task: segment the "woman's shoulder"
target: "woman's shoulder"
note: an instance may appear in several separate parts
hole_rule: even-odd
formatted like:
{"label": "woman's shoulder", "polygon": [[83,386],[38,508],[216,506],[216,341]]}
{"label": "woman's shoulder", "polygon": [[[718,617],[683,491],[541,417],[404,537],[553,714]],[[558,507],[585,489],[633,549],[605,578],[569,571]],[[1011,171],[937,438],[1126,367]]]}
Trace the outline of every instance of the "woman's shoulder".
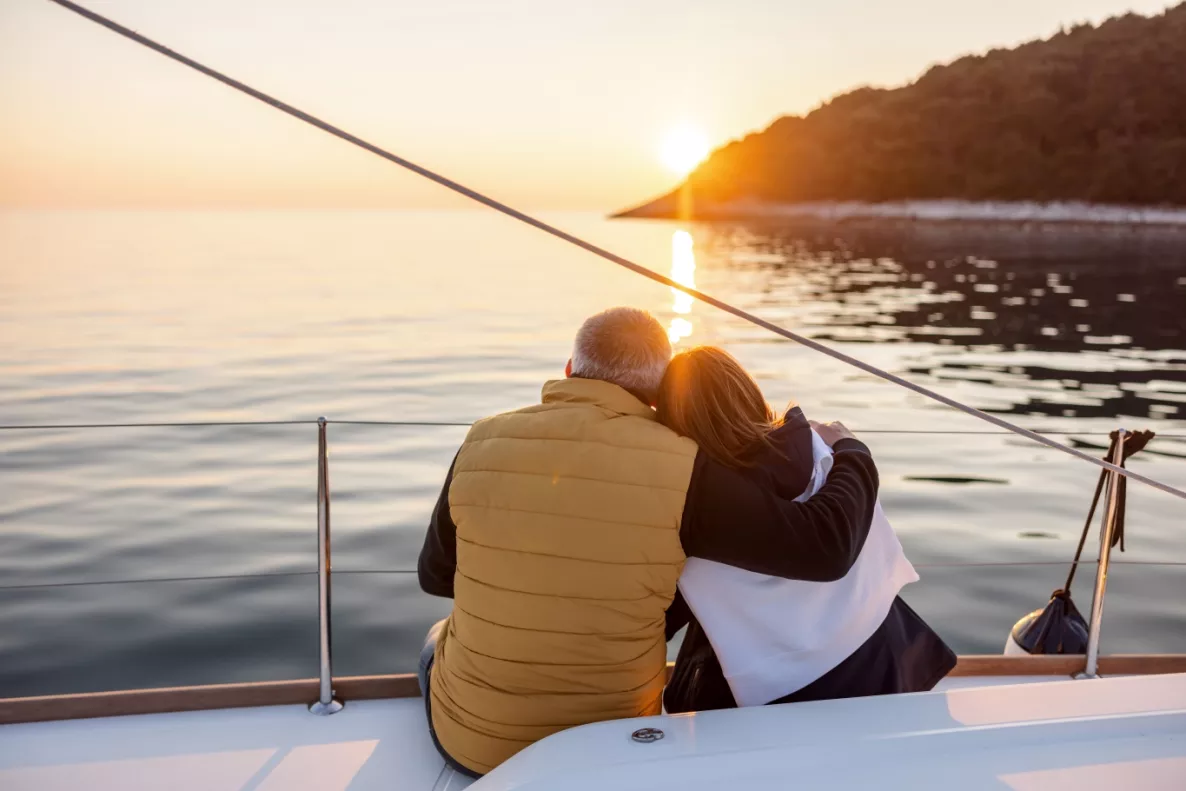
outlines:
{"label": "woman's shoulder", "polygon": [[797,499],[808,488],[814,468],[812,429],[802,410],[796,405],[787,410],[782,423],[769,434],[770,443],[753,450],[749,466],[738,468],[727,466],[715,460],[702,449],[698,452],[690,488],[700,495],[712,498],[717,490],[734,489],[742,478],[787,500]]}
{"label": "woman's shoulder", "polygon": [[792,404],[787,409],[779,426],[775,428],[771,435],[772,439],[779,437],[794,437],[804,435],[810,436],[811,429],[810,424],[801,407],[796,404]]}
{"label": "woman's shoulder", "polygon": [[780,426],[773,430],[769,436],[770,444],[757,450],[753,466],[746,471],[760,478],[763,484],[771,486],[783,496],[793,499],[806,490],[810,482],[814,465],[812,431],[808,420],[800,407],[796,405],[788,409]]}

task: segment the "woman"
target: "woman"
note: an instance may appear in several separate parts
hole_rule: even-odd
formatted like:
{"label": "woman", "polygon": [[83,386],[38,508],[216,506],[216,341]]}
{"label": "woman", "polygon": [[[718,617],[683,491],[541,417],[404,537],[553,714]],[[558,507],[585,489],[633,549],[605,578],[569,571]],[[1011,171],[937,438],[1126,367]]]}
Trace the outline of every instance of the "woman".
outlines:
{"label": "woman", "polygon": [[[689,557],[679,583],[680,594],[668,614],[668,637],[685,623],[689,626],[664,698],[667,712],[680,712],[763,704],[929,690],[955,666],[955,654],[897,594],[903,586],[918,579],[878,504],[867,538],[850,570],[838,580],[806,570],[798,580],[772,577],[697,557]],[[660,421],[678,433],[692,438],[713,462],[740,472],[783,498],[807,499],[824,483],[832,464],[832,453],[821,434],[832,435],[834,428],[809,423],[797,406],[780,419],[769,409],[758,386],[734,358],[719,348],[701,347],[675,355],[664,377],[656,406]]]}

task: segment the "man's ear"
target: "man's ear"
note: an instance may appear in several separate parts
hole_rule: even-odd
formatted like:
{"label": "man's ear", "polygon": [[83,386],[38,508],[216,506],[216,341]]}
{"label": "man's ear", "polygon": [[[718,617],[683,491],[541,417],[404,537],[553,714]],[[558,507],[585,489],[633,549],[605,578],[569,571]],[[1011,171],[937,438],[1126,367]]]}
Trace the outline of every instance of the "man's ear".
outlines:
{"label": "man's ear", "polygon": [[565,378],[572,378],[572,359],[570,358],[567,362],[565,368]]}

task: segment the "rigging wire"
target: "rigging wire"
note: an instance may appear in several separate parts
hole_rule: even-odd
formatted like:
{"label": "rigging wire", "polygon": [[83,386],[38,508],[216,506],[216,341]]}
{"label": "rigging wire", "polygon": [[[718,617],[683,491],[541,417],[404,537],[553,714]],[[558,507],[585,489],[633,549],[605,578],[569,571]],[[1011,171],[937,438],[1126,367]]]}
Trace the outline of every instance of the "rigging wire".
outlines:
{"label": "rigging wire", "polygon": [[652,280],[683,292],[705,303],[808,348],[981,420],[1104,469],[1141,482],[1186,501],[1186,492],[1066,445],[965,404],[773,323],[611,252],[404,158],[392,153],[233,78],[198,62],[89,9],[67,0],[48,0],[116,33],[300,120],[434,182],[450,190]]}

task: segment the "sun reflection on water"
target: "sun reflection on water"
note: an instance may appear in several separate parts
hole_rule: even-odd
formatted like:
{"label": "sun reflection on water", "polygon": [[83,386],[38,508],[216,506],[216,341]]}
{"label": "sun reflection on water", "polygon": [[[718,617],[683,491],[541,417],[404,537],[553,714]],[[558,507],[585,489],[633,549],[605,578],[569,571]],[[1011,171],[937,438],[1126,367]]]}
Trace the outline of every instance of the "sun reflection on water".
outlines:
{"label": "sun reflection on water", "polygon": [[[680,284],[690,287],[695,287],[695,261],[693,241],[691,234],[684,230],[676,230],[672,237],[672,247],[671,278]],[[671,319],[668,329],[670,341],[675,344],[693,333],[693,325],[686,316],[690,317],[692,311],[693,299],[690,295],[673,288],[673,302],[672,309],[676,316]]]}

